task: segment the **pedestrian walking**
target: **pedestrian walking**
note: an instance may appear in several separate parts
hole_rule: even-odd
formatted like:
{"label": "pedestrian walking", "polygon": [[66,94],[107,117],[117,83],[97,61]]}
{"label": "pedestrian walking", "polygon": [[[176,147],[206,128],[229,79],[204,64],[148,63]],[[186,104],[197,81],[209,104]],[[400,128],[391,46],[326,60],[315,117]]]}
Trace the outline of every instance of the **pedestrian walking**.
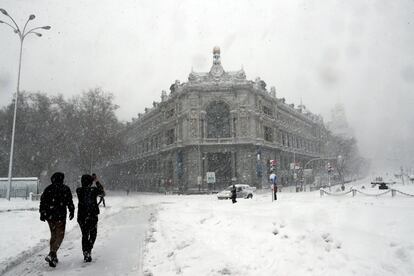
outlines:
{"label": "pedestrian walking", "polygon": [[92,187],[93,180],[93,176],[85,174],[81,178],[81,187],[77,188],[76,191],[78,198],[78,214],[77,218],[82,234],[82,249],[84,257],[84,262],[91,262],[92,260],[91,252],[93,248],[97,235],[97,230],[98,216],[100,212],[97,200],[98,195],[104,197],[105,193],[103,187],[99,181],[95,181],[96,187]]}
{"label": "pedestrian walking", "polygon": [[231,196],[232,202],[233,204],[237,202],[236,200],[237,196],[237,191],[235,185],[233,184],[231,191]]}
{"label": "pedestrian walking", "polygon": [[273,198],[276,202],[277,198],[277,189],[278,191],[277,182],[278,182],[277,175],[275,175],[272,182],[273,182]]}
{"label": "pedestrian walking", "polygon": [[278,179],[276,174],[274,173],[272,173],[269,178],[271,182],[272,187],[271,185],[271,187],[273,192],[272,202],[274,200],[277,200],[277,185]]}
{"label": "pedestrian walking", "polygon": [[51,180],[52,184],[51,184],[45,188],[41,196],[39,209],[41,221],[47,221],[51,233],[50,244],[50,249],[49,253],[45,258],[51,267],[55,267],[58,262],[57,252],[64,238],[65,232],[67,209],[69,210],[69,219],[72,220],[74,216],[74,212],[75,208],[73,203],[71,191],[69,187],[63,184],[64,180],[64,174],[60,172],[57,172],[52,175]]}

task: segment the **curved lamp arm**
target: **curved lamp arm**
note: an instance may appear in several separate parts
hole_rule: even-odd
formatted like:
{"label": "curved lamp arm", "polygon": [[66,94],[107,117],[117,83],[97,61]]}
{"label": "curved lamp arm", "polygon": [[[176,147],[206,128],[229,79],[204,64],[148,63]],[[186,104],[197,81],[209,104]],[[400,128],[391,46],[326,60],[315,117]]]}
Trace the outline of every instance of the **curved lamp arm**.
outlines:
{"label": "curved lamp arm", "polygon": [[6,22],[0,20],[0,25],[2,23],[7,25],[12,28],[15,33],[18,33],[18,30],[10,24]]}

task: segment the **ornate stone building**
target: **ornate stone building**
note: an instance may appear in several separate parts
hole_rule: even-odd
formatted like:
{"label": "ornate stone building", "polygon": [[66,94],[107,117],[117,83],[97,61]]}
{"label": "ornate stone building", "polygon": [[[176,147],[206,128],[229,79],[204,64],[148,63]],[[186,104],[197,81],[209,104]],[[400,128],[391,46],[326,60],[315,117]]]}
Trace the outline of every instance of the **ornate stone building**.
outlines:
{"label": "ornate stone building", "polygon": [[[128,186],[133,190],[158,190],[163,187],[174,189],[218,189],[226,186],[233,182],[251,184],[258,187],[268,184],[269,160],[278,160],[277,172],[283,185],[292,184],[293,176],[290,164],[295,162],[302,166],[309,160],[324,156],[324,146],[327,133],[321,117],[306,111],[302,105],[297,108],[292,104],[288,105],[283,98],[277,98],[275,88],[267,90],[265,82],[258,77],[255,81],[247,80],[244,70],[234,71],[225,71],[221,64],[219,47],[214,47],[213,52],[213,64],[210,71],[205,73],[190,72],[187,83],[175,82],[170,88],[169,96],[164,90],[161,95],[161,102],[153,102],[153,107],[148,109],[129,124],[126,130],[121,134],[128,148],[117,160],[109,163],[102,173],[112,185]],[[215,172],[216,180],[215,187],[206,183],[206,172]]]}

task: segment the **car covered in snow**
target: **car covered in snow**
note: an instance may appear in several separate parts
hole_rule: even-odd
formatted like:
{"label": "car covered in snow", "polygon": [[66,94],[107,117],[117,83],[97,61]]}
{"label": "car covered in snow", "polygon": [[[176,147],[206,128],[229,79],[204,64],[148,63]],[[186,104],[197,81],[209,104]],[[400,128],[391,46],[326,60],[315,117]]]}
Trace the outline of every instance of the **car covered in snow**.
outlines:
{"label": "car covered in snow", "polygon": [[[236,194],[237,198],[253,198],[253,194],[256,189],[255,187],[252,187],[246,184],[237,184],[235,185],[236,189]],[[231,192],[233,185],[231,185],[222,191],[217,194],[217,198],[221,200],[222,199],[230,199],[231,197]]]}

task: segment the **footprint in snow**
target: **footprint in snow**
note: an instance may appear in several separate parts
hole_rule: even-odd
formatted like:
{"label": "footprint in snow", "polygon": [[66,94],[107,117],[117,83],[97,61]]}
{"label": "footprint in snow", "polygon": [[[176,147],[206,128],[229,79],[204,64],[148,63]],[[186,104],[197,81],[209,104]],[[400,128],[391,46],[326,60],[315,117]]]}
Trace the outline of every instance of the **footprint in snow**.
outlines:
{"label": "footprint in snow", "polygon": [[394,242],[390,242],[389,246],[391,247],[395,247],[398,246],[398,243]]}
{"label": "footprint in snow", "polygon": [[333,248],[340,249],[342,248],[342,243],[338,241],[337,241],[334,243],[332,236],[331,237],[330,233],[325,233],[321,235],[321,238],[328,244],[325,247],[325,249],[328,253],[331,249],[333,245]]}
{"label": "footprint in snow", "polygon": [[273,226],[277,226],[279,223],[279,227],[281,228],[284,228],[286,226],[283,222],[281,223],[273,222],[273,224],[272,222]]}
{"label": "footprint in snow", "polygon": [[144,240],[147,242],[155,243],[156,241],[156,239],[152,237],[149,237]]}
{"label": "footprint in snow", "polygon": [[144,276],[153,276],[153,273],[151,271],[147,270],[146,269],[143,273]]}
{"label": "footprint in snow", "polygon": [[342,243],[340,242],[336,242],[335,245],[336,250],[337,249],[341,249],[342,247]]}
{"label": "footprint in snow", "polygon": [[191,245],[191,242],[188,242],[184,241],[182,242],[179,244],[178,244],[176,248],[179,250],[181,250]]}
{"label": "footprint in snow", "polygon": [[410,260],[411,259],[410,255],[411,255],[409,251],[406,248],[402,247],[398,249],[395,252],[396,257],[402,261],[402,262],[406,262]]}
{"label": "footprint in snow", "polygon": [[218,272],[223,275],[231,275],[231,273],[230,269],[226,268],[224,268],[218,271]]}
{"label": "footprint in snow", "polygon": [[333,240],[330,234],[331,233],[323,233],[321,236],[323,240],[327,243],[333,242]]}
{"label": "footprint in snow", "polygon": [[300,243],[302,241],[306,239],[306,235],[299,235],[296,239],[296,243]]}

